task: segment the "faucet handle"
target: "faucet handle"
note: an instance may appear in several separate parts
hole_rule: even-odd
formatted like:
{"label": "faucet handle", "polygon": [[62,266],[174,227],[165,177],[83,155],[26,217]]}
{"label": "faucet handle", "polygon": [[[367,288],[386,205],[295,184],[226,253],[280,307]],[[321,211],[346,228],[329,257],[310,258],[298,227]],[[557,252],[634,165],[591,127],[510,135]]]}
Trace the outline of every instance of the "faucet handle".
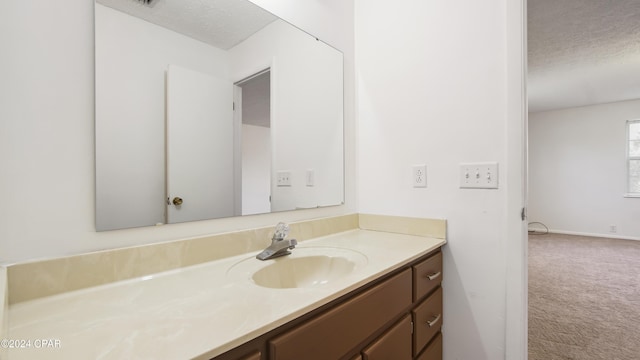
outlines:
{"label": "faucet handle", "polygon": [[288,225],[285,223],[281,222],[276,225],[276,227],[275,232],[273,236],[274,239],[278,239],[281,240],[287,237],[289,233],[290,229]]}

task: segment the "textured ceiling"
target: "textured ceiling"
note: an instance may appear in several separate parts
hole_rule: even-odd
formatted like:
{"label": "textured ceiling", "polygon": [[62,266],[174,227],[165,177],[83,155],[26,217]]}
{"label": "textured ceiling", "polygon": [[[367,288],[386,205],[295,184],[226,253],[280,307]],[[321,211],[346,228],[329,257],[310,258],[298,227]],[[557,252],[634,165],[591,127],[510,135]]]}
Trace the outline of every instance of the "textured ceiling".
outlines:
{"label": "textured ceiling", "polygon": [[100,4],[110,7],[204,42],[226,51],[277,19],[277,17],[246,0],[154,0],[149,4],[144,4],[136,0],[95,0]]}
{"label": "textured ceiling", "polygon": [[640,0],[528,0],[528,55],[529,77],[528,81],[529,107],[531,112],[640,98]]}

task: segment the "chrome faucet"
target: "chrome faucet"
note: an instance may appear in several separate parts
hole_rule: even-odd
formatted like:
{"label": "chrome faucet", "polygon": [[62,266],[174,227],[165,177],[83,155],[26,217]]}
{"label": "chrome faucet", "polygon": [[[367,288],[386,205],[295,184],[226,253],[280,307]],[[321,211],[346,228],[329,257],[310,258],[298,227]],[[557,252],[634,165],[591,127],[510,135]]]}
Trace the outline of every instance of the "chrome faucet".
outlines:
{"label": "chrome faucet", "polygon": [[294,249],[298,242],[294,239],[285,239],[289,232],[289,226],[286,224],[281,222],[277,224],[273,237],[272,237],[272,244],[256,256],[256,258],[262,261],[282,256],[292,254],[287,250]]}

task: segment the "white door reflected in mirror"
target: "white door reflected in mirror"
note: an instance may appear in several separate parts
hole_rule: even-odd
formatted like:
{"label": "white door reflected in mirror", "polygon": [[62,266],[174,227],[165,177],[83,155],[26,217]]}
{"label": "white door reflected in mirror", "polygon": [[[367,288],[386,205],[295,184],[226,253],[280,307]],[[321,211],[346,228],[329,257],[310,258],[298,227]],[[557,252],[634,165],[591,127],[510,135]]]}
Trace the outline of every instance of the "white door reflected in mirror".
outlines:
{"label": "white door reflected in mirror", "polygon": [[233,158],[229,156],[219,156],[219,154],[231,154],[233,150],[233,124],[230,120],[233,116],[233,85],[229,81],[171,64],[167,70],[166,93],[167,114],[166,157],[167,161],[166,168],[167,199],[178,195],[184,200],[181,205],[167,204],[167,223],[190,221],[233,216],[234,209],[233,186]]}

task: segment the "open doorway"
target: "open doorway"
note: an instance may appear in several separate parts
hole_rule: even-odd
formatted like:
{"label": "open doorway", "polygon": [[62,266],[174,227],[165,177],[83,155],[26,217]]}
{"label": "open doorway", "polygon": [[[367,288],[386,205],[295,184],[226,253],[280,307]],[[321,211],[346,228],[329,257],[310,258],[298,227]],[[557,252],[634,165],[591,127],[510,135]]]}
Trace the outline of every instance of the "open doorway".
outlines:
{"label": "open doorway", "polygon": [[246,215],[266,213],[271,212],[271,165],[272,161],[271,148],[271,69],[267,69],[235,83],[234,100],[236,131],[239,135],[238,144],[235,151],[241,155],[236,158],[236,175],[238,179],[236,189],[236,202],[240,210],[238,215]]}
{"label": "open doorway", "polygon": [[640,320],[638,304],[640,263],[640,223],[640,199],[628,196],[628,121],[640,118],[640,28],[640,4],[636,1],[528,0],[528,124],[529,222],[529,359],[636,359],[640,349],[640,337],[634,328]]}

